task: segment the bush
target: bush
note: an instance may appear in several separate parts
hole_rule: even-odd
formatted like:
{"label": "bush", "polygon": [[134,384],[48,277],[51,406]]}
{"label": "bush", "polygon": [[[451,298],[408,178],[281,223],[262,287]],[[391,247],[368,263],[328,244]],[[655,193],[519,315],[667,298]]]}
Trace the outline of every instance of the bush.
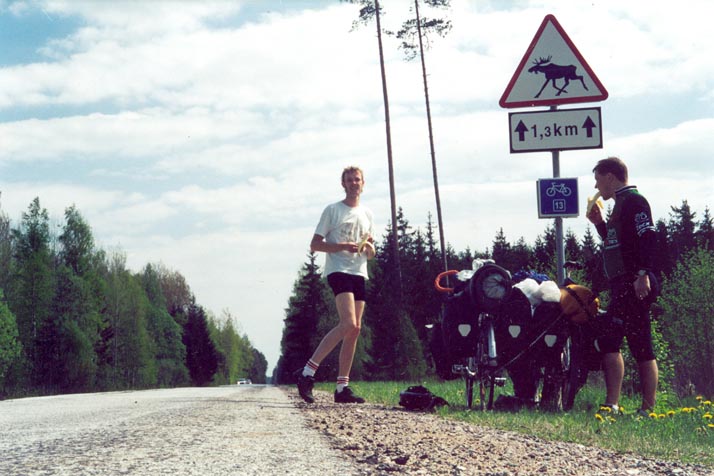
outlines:
{"label": "bush", "polygon": [[692,389],[709,396],[714,395],[714,326],[712,322],[714,318],[714,295],[711,291],[711,286],[714,281],[714,252],[700,248],[691,252],[679,263],[670,277],[664,280],[662,295],[659,300],[663,312],[661,321],[663,334],[671,346],[673,362],[676,370],[676,383],[680,390],[689,389],[688,394]]}

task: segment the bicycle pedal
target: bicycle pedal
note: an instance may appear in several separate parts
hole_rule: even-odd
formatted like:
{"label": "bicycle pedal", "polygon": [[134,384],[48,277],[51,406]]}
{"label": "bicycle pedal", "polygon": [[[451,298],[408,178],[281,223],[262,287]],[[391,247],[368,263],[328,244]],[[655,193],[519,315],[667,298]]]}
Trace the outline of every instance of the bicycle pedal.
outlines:
{"label": "bicycle pedal", "polygon": [[506,382],[506,378],[504,377],[496,377],[494,380],[495,385],[502,387],[504,386]]}

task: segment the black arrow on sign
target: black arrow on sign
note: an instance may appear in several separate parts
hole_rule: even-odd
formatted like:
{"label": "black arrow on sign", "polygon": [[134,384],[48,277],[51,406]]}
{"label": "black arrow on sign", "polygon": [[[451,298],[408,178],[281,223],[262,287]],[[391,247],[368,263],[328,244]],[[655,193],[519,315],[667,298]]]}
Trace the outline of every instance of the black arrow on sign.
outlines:
{"label": "black arrow on sign", "polygon": [[524,141],[525,139],[525,134],[528,130],[528,129],[521,119],[518,124],[514,131],[514,132],[518,133],[519,141],[520,142]]}
{"label": "black arrow on sign", "polygon": [[593,128],[597,127],[593,120],[592,120],[590,116],[588,116],[582,127],[587,130],[587,138],[591,138],[593,134]]}

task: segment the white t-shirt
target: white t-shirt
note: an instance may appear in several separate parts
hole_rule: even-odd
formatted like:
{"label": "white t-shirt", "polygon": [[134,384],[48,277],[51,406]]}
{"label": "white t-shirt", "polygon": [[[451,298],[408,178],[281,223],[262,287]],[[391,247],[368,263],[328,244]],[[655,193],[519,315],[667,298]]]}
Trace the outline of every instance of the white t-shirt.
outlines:
{"label": "white t-shirt", "polygon": [[[327,243],[351,242],[360,243],[362,238],[366,232],[373,236],[373,214],[367,207],[360,205],[352,208],[341,201],[328,205],[325,209],[315,230],[315,234],[322,236]],[[328,275],[334,272],[341,272],[361,276],[368,280],[367,263],[366,253],[352,253],[345,250],[333,253],[326,253],[324,274]]]}

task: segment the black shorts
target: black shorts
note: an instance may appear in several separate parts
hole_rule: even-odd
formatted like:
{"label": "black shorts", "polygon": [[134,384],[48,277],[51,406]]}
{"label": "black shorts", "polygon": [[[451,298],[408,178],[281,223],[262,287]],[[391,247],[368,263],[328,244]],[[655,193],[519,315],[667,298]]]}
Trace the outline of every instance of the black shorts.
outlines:
{"label": "black shorts", "polygon": [[328,274],[327,280],[335,296],[342,293],[349,292],[354,294],[355,301],[365,301],[366,293],[365,278],[361,276],[338,272]]}
{"label": "black shorts", "polygon": [[632,283],[627,281],[620,283],[614,283],[611,289],[611,302],[608,308],[607,317],[609,321],[607,328],[603,334],[597,338],[597,346],[601,353],[613,353],[619,351],[625,337],[627,340],[628,346],[635,360],[639,363],[655,359],[651,330],[651,323],[649,310],[650,304],[647,300],[643,301],[636,296]]}

